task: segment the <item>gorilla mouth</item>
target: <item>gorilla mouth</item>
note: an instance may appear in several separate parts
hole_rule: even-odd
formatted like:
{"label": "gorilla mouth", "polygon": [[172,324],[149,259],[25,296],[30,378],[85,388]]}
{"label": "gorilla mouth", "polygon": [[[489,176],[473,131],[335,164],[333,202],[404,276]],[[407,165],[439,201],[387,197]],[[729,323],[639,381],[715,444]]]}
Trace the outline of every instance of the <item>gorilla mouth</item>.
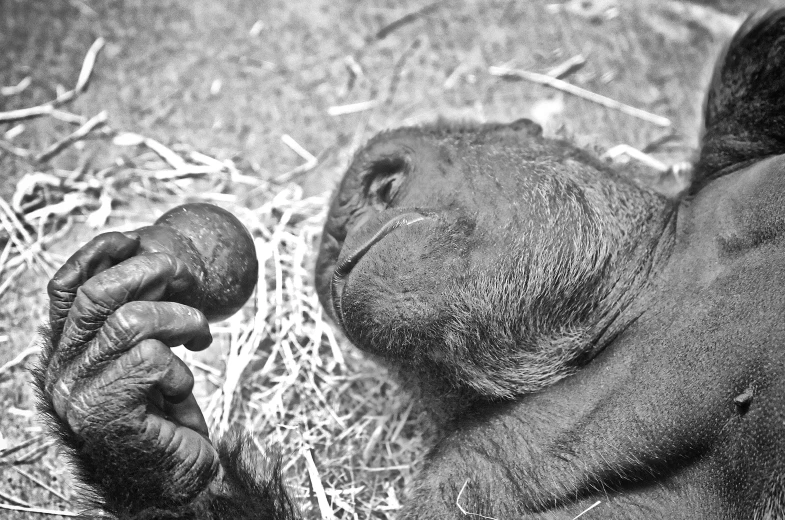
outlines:
{"label": "gorilla mouth", "polygon": [[427,218],[425,215],[413,212],[397,216],[387,222],[371,237],[336,266],[330,282],[330,286],[332,305],[335,312],[336,319],[343,330],[346,331],[344,324],[342,308],[342,296],[347,276],[360,260],[371,248],[385,237],[397,229],[403,226],[408,226]]}

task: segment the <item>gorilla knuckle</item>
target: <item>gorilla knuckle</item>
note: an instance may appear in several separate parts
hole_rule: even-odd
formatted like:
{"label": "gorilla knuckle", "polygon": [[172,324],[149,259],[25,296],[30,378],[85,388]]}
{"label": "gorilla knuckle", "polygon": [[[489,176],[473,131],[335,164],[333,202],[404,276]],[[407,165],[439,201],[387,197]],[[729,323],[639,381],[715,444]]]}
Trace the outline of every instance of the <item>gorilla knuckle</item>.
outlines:
{"label": "gorilla knuckle", "polygon": [[109,315],[117,309],[119,302],[117,296],[117,286],[101,279],[92,279],[77,289],[74,305],[79,305],[82,317],[96,316],[101,322]]}
{"label": "gorilla knuckle", "polygon": [[68,401],[68,406],[64,418],[70,429],[77,435],[82,434],[90,421],[89,418],[94,418],[94,407],[90,405],[86,395],[83,392],[74,397],[71,397]]}
{"label": "gorilla knuckle", "polygon": [[145,366],[146,367],[156,367],[157,371],[163,372],[175,356],[168,347],[159,341],[149,339],[142,341],[130,351],[129,361],[129,365],[137,367]]}
{"label": "gorilla knuckle", "polygon": [[61,301],[74,298],[75,292],[75,288],[66,285],[58,276],[54,276],[47,284],[47,293],[50,299],[54,301]]}
{"label": "gorilla knuckle", "polygon": [[150,302],[132,301],[124,304],[111,315],[106,321],[105,328],[112,338],[121,343],[128,345],[135,343],[141,336],[155,329],[158,324],[157,315],[155,308]]}
{"label": "gorilla knuckle", "polygon": [[153,272],[164,274],[173,275],[182,269],[182,262],[171,254],[163,252],[154,252],[152,253],[146,253],[138,258],[140,263],[144,265],[145,268]]}
{"label": "gorilla knuckle", "polygon": [[62,379],[59,379],[52,388],[50,399],[53,407],[57,415],[62,419],[66,419],[66,415],[70,405],[71,389],[66,385]]}

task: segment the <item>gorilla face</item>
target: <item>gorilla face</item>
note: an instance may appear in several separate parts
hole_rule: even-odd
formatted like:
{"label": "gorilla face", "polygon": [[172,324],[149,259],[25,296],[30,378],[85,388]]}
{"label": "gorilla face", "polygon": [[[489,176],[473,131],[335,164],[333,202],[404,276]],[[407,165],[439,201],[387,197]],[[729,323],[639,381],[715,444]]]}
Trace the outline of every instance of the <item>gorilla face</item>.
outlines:
{"label": "gorilla face", "polygon": [[381,134],[357,154],[332,203],[317,262],[317,288],[323,305],[355,345],[405,367],[435,366],[452,384],[486,397],[505,398],[533,391],[556,381],[590,356],[593,342],[610,317],[609,295],[620,281],[611,276],[617,266],[635,256],[630,235],[662,205],[664,200],[622,179],[597,160],[567,143],[542,138],[538,126],[526,120],[512,124],[465,127],[440,125]]}

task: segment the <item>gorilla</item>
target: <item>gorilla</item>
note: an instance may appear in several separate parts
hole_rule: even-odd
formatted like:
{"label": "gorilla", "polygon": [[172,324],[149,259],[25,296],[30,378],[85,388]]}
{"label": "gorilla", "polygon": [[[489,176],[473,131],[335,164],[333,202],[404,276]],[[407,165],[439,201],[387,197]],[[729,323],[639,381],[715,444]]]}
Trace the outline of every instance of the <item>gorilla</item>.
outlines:
{"label": "gorilla", "polygon": [[[692,185],[679,200],[665,198],[590,153],[565,141],[542,137],[540,127],[524,119],[510,124],[436,124],[381,133],[357,153],[331,202],[316,267],[316,287],[324,308],[354,345],[371,353],[420,390],[440,430],[398,518],[420,519],[483,518],[572,519],[601,499],[585,518],[785,519],[785,8],[752,15],[733,38],[717,64],[706,98],[704,131]],[[69,453],[80,480],[90,492],[93,514],[125,519],[293,519],[301,516],[283,481],[276,455],[261,455],[239,434],[213,443],[191,393],[192,375],[168,347],[183,344],[202,349],[211,339],[203,313],[165,296],[187,282],[180,259],[166,254],[139,254],[139,239],[132,234],[108,233],[96,237],[66,262],[49,283],[50,317],[44,352],[35,374],[41,413]]]}

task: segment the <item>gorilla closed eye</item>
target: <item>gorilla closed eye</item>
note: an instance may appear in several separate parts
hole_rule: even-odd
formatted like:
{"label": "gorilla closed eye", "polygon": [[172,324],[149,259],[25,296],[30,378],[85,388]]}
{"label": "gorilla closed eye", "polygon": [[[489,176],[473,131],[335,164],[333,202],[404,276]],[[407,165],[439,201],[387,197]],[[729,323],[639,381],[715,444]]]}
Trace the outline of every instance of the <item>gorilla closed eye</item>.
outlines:
{"label": "gorilla closed eye", "polygon": [[408,165],[407,160],[403,157],[393,157],[375,161],[369,168],[367,177],[368,181],[368,195],[374,204],[386,207],[390,205],[396,196],[401,185],[408,170]]}

